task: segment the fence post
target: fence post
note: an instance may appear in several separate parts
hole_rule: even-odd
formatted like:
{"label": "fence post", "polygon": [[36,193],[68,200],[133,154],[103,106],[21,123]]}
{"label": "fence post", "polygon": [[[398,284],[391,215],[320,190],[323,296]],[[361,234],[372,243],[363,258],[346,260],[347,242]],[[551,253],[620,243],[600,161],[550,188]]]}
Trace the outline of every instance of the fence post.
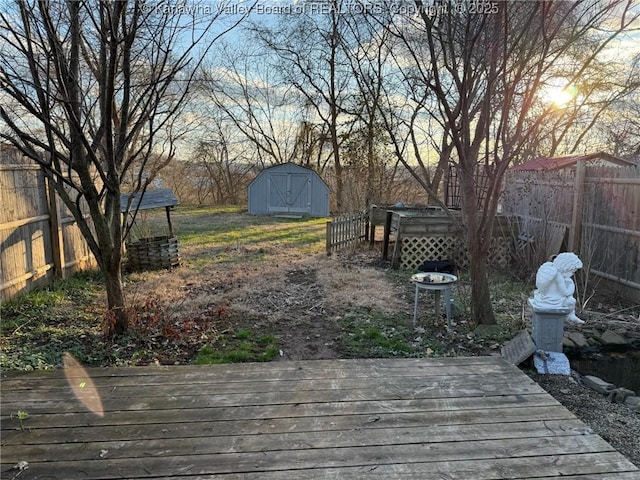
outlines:
{"label": "fence post", "polygon": [[331,253],[332,245],[332,222],[333,221],[329,220],[326,223],[326,252],[327,256],[330,256],[332,252]]}
{"label": "fence post", "polygon": [[383,260],[387,260],[388,256],[388,250],[390,238],[390,234],[392,219],[393,212],[389,210],[386,215],[384,230],[383,252],[382,256]]}
{"label": "fence post", "polygon": [[57,204],[57,196],[51,180],[44,177],[45,188],[48,202],[51,243],[51,248],[52,252],[55,277],[62,279],[66,277],[63,240],[63,235],[59,210]]}
{"label": "fence post", "polygon": [[569,251],[579,254],[580,252],[582,236],[582,230],[584,207],[585,185],[586,166],[584,160],[577,160],[574,189],[574,197],[572,218],[569,239]]}
{"label": "fence post", "polygon": [[370,242],[372,246],[373,245],[373,241],[372,237],[370,233],[370,222],[368,213],[363,214],[366,215],[364,221],[364,238],[365,242]]}

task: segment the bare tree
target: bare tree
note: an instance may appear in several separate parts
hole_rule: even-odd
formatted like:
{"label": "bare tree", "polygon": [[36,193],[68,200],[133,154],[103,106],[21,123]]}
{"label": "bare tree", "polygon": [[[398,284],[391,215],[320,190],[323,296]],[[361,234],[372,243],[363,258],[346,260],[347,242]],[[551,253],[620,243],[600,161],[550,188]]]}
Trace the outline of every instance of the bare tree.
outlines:
{"label": "bare tree", "polygon": [[[202,44],[205,52],[222,33],[236,24],[229,24],[215,35],[210,34],[211,27],[220,14],[215,8],[196,10],[191,18],[163,3],[138,1],[58,0],[38,1],[16,1],[12,10],[5,9],[0,15],[0,90],[8,101],[0,105],[0,116],[6,125],[0,135],[40,166],[75,219],[105,278],[108,305],[107,326],[109,335],[124,333],[128,325],[121,275],[121,265],[128,215],[121,215],[120,193],[123,180],[134,170],[134,191],[144,191],[156,172],[174,156],[177,137],[183,132],[175,121],[184,104],[199,59],[194,58],[196,45]],[[89,212],[89,219],[84,216],[85,205]]]}
{"label": "bare tree", "polygon": [[269,50],[277,55],[280,60],[279,66],[282,77],[287,84],[292,86],[304,97],[304,105],[313,110],[314,116],[312,123],[322,123],[331,152],[333,172],[335,179],[335,193],[337,210],[343,209],[343,167],[340,155],[341,131],[340,121],[344,113],[344,104],[350,80],[349,69],[347,62],[343,55],[342,42],[344,31],[343,0],[330,0],[325,4],[330,8],[323,8],[320,13],[308,12],[302,13],[293,18],[286,16],[278,27],[255,25],[252,29],[254,36]]}
{"label": "bare tree", "polygon": [[358,122],[366,124],[372,129],[383,126],[385,141],[394,155],[396,164],[401,164],[427,194],[429,203],[436,203],[447,209],[438,193],[453,148],[448,135],[438,135],[446,127],[437,116],[431,115],[432,96],[423,79],[429,74],[410,61],[415,56],[428,56],[429,52],[425,48],[420,36],[405,35],[389,28],[379,28],[393,23],[394,14],[378,8],[371,10],[371,15],[347,15],[349,33],[345,42],[345,56],[349,59],[358,93],[364,100],[362,108],[353,113]]}
{"label": "bare tree", "polygon": [[[594,139],[596,143],[592,151],[602,150],[619,157],[629,157],[640,156],[640,107],[640,47],[633,54],[633,50],[626,52],[621,49],[620,54],[617,59],[608,59],[607,63],[602,67],[602,74],[594,86],[593,102],[597,104],[591,109],[591,117],[598,117],[593,129],[598,133],[588,136]],[[585,134],[580,136],[585,139]]]}
{"label": "bare tree", "polygon": [[176,158],[159,173],[159,180],[165,188],[170,188],[183,203],[189,203],[200,204],[200,196],[197,188],[193,183],[199,179],[195,175],[196,164],[191,159],[185,160]]}
{"label": "bare tree", "polygon": [[[611,141],[626,142],[627,136],[624,131],[626,117],[633,117],[633,107],[638,108],[638,96],[640,92],[640,68],[639,59],[625,63],[608,58],[603,60],[595,58],[589,68],[564,88],[546,86],[540,99],[553,107],[546,116],[546,121],[538,127],[539,134],[531,136],[532,144],[528,146],[532,154],[543,154],[548,156],[587,153],[604,150],[617,151],[616,145],[611,145]],[[555,74],[566,83],[572,76],[572,70],[587,48],[598,48],[591,42],[587,42],[566,56],[569,60],[565,69],[558,69]]]}
{"label": "bare tree", "polygon": [[390,64],[390,48],[386,44],[389,39],[388,31],[378,32],[371,23],[363,21],[361,14],[348,13],[345,17],[346,31],[342,36],[342,49],[352,71],[354,92],[352,100],[346,103],[345,107],[351,118],[351,126],[343,136],[344,161],[348,174],[345,180],[352,185],[363,184],[360,189],[349,188],[351,194],[357,193],[358,198],[352,201],[356,209],[368,208],[372,203],[380,203],[393,189],[401,158],[395,157],[389,147],[393,137],[386,128],[381,112],[384,107],[386,74]]}
{"label": "bare tree", "polygon": [[247,40],[242,47],[226,45],[218,51],[216,64],[205,68],[198,83],[200,95],[209,106],[204,115],[218,117],[221,111],[228,121],[235,126],[239,134],[251,143],[257,151],[260,163],[264,165],[277,164],[292,161],[292,156],[295,149],[295,133],[297,114],[301,109],[297,91],[290,85],[286,84],[272,66],[266,53]]}
{"label": "bare tree", "polygon": [[225,133],[221,124],[217,123],[218,132],[211,140],[201,141],[195,150],[193,159],[200,178],[206,179],[209,195],[214,204],[222,205],[226,204],[237,205],[246,200],[245,195],[248,175],[254,165],[250,162],[241,162],[231,151],[231,147],[228,137]]}
{"label": "bare tree", "polygon": [[[442,135],[448,136],[453,147],[460,186],[463,221],[467,247],[471,258],[470,267],[472,285],[471,312],[478,324],[496,323],[490,297],[487,262],[504,174],[511,162],[519,158],[534,138],[540,138],[548,125],[544,122],[551,117],[552,106],[541,106],[538,100],[542,87],[553,79],[567,61],[573,62],[567,84],[572,85],[587,72],[609,44],[621,33],[629,29],[638,14],[632,14],[630,1],[622,0],[603,3],[597,0],[582,2],[549,1],[541,2],[458,2],[455,12],[449,2],[426,3],[420,0],[415,0],[417,16],[394,16],[385,26],[406,46],[407,57],[415,66],[434,101],[430,112],[442,122]],[[476,182],[479,169],[487,176],[487,183],[484,202],[480,202]],[[419,38],[426,49],[426,54],[414,47],[414,38]],[[589,49],[579,50],[587,40]]]}
{"label": "bare tree", "polygon": [[328,159],[323,153],[327,137],[326,132],[322,131],[322,125],[316,125],[305,118],[300,122],[296,136],[291,160],[309,168],[315,168],[320,174],[324,171],[328,163]]}
{"label": "bare tree", "polygon": [[[439,205],[445,212],[450,213],[446,204],[443,200],[440,189],[445,172],[450,162],[453,145],[447,132],[448,128],[438,117],[433,115],[430,108],[431,94],[424,85],[395,53],[398,79],[395,83],[390,82],[388,76],[385,82],[383,99],[379,106],[380,115],[390,138],[397,159],[425,191],[429,203]],[[432,154],[436,157],[433,161]]]}
{"label": "bare tree", "polygon": [[633,95],[631,95],[618,104],[608,112],[608,120],[605,125],[602,132],[604,139],[605,146],[603,150],[611,152],[615,156],[619,157],[640,158],[640,128],[640,89]]}

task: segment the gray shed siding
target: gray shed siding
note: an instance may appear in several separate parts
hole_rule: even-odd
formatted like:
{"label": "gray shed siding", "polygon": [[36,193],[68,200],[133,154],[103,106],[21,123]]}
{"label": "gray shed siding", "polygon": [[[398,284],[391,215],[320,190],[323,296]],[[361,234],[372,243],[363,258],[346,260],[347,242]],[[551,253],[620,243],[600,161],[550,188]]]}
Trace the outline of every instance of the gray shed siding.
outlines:
{"label": "gray shed siding", "polygon": [[287,163],[265,169],[248,185],[248,210],[250,214],[260,215],[291,214],[307,215],[313,217],[324,217],[329,215],[329,189],[318,174],[312,170],[291,163]]}

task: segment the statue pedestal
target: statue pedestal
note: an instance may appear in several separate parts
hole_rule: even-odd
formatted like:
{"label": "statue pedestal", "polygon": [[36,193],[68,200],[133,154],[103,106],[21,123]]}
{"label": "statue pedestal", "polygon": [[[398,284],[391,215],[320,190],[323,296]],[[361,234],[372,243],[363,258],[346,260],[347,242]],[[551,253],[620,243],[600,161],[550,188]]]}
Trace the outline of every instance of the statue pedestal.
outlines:
{"label": "statue pedestal", "polygon": [[546,351],[562,353],[563,333],[564,322],[571,310],[570,308],[540,308],[533,303],[533,299],[529,298],[528,302],[533,311],[532,318],[532,337],[537,349]]}

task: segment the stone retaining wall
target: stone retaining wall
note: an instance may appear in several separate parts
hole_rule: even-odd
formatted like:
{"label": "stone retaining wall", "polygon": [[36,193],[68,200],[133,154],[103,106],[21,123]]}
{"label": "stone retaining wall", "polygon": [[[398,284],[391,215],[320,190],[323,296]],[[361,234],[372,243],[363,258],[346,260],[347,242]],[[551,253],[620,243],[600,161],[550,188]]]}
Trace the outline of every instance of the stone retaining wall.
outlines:
{"label": "stone retaining wall", "polygon": [[563,346],[568,349],[581,349],[591,347],[602,347],[612,349],[619,349],[623,350],[640,347],[640,325],[634,324],[628,322],[614,321],[607,322],[597,321],[588,321],[584,325],[565,324],[565,329],[563,342]]}
{"label": "stone retaining wall", "polygon": [[[640,349],[640,325],[634,323],[619,321],[588,321],[583,325],[565,324],[563,343],[564,350],[571,355],[570,353],[606,351],[621,351],[626,352]],[[591,375],[585,375],[580,377],[582,384],[607,397],[611,402],[624,404],[637,413],[640,413],[640,392],[635,392],[626,388],[617,386],[604,379]]]}

